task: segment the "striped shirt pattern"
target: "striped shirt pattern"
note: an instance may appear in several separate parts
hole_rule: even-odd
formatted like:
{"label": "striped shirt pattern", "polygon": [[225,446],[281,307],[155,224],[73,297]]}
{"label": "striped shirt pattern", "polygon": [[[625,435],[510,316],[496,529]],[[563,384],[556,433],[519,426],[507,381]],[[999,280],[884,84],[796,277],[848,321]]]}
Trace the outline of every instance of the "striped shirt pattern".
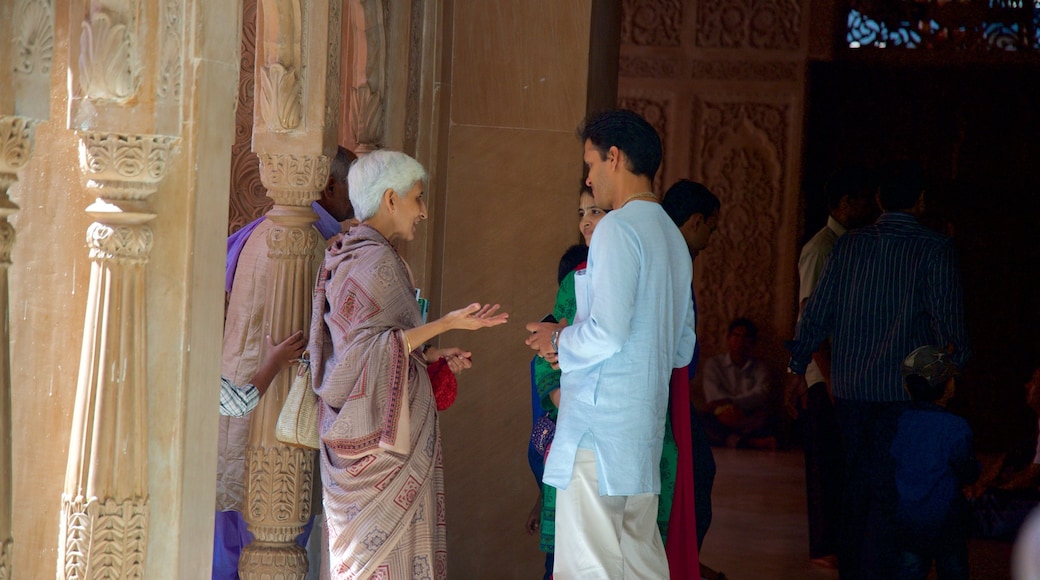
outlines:
{"label": "striped shirt pattern", "polygon": [[242,417],[248,414],[257,406],[260,396],[256,387],[251,384],[238,386],[222,375],[221,379],[220,402],[220,414],[233,417]]}
{"label": "striped shirt pattern", "polygon": [[901,361],[915,348],[928,344],[954,348],[951,360],[961,369],[971,354],[964,323],[963,295],[956,253],[951,239],[920,225],[912,215],[904,212],[886,212],[871,226],[852,231],[838,239],[822,273],[819,284],[806,304],[794,338],[786,344],[792,355],[790,369],[803,374],[814,352],[825,338],[832,336],[832,389],[835,397],[853,400],[881,402],[910,400],[904,390],[900,369]]}

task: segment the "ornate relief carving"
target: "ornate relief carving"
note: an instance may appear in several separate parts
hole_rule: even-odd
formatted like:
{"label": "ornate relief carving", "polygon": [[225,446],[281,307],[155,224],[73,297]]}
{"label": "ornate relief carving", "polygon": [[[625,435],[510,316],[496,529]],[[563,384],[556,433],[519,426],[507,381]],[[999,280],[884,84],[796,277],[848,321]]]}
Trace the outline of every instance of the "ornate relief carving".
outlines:
{"label": "ornate relief carving", "polygon": [[25,0],[16,7],[13,16],[15,20],[14,27],[17,52],[14,72],[24,74],[49,74],[52,67],[54,43],[53,5],[51,0]]}
{"label": "ornate relief carving", "polygon": [[619,65],[619,76],[637,78],[677,78],[680,73],[680,64],[678,59],[672,58],[662,58],[621,55]]}
{"label": "ornate relief carving", "polygon": [[135,95],[138,88],[140,65],[137,61],[134,37],[132,33],[135,24],[130,10],[120,13],[99,9],[86,16],[81,25],[79,69],[80,88],[87,99],[125,103]]}
{"label": "ornate relief carving", "polygon": [[722,342],[729,321],[738,316],[749,317],[767,330],[772,327],[775,298],[775,286],[762,282],[776,279],[778,256],[775,243],[780,231],[780,213],[785,173],[788,105],[753,103],[728,103],[696,101],[693,113],[700,131],[693,136],[694,166],[691,173],[698,176],[722,200],[724,220],[710,247],[698,262],[698,301],[714,306],[705,310],[699,327],[705,354],[725,351]]}
{"label": "ornate relief carving", "polygon": [[89,226],[86,239],[89,249],[89,257],[93,260],[101,260],[125,264],[145,264],[148,260],[153,241],[153,234],[150,228],[145,226],[111,226],[98,222],[94,222]]}
{"label": "ornate relief carving", "polygon": [[390,7],[379,0],[349,0],[348,18],[355,60],[352,64],[353,77],[351,87],[350,131],[357,145],[357,152],[362,153],[382,146],[384,138],[384,107],[383,98],[386,82],[387,12]]}
{"label": "ornate relief carving", "polygon": [[[313,227],[275,227],[270,230],[267,240],[270,258],[284,259],[313,256],[315,247],[318,242],[318,235]],[[308,214],[312,214],[311,210],[307,207]],[[309,215],[307,219],[313,219],[313,215]]]}
{"label": "ornate relief carving", "polygon": [[280,64],[262,66],[260,74],[261,87],[260,96],[261,114],[269,131],[276,132],[288,132],[298,127],[302,117],[302,87],[294,68],[288,68]]}
{"label": "ornate relief carving", "polygon": [[243,8],[242,31],[238,103],[236,111],[236,126],[235,141],[232,147],[231,189],[229,215],[229,233],[236,231],[247,223],[263,215],[271,206],[273,201],[266,196],[266,189],[261,181],[258,156],[251,149],[252,144],[254,109],[254,77],[257,0],[245,0]]}
{"label": "ornate relief carving", "polygon": [[342,2],[329,2],[329,14],[326,83],[326,97],[324,127],[329,128],[335,126],[340,103],[340,83],[341,67],[340,62],[342,31]]}
{"label": "ornate relief carving", "polygon": [[259,154],[261,177],[265,186],[272,190],[286,190],[308,192],[321,192],[328,182],[331,160],[328,156],[299,156],[290,154],[268,153]]}
{"label": "ornate relief carving", "polygon": [[356,143],[367,145],[369,150],[376,149],[382,146],[382,142],[384,107],[379,92],[372,90],[371,86],[367,84],[351,88],[351,93],[353,105],[351,109],[351,121]]}
{"label": "ornate relief carving", "polygon": [[715,2],[700,2],[697,6],[697,46],[711,48],[798,49],[801,32],[801,3],[796,0],[724,0]]}
{"label": "ornate relief carving", "polygon": [[[310,517],[315,454],[312,450],[279,445],[275,447],[247,447],[247,482],[246,519],[256,539],[243,550],[240,562],[240,575],[250,580],[277,578],[285,580],[302,580],[306,577],[308,566],[306,554],[294,541]],[[259,428],[254,423],[250,430]]]}
{"label": "ornate relief carving", "polygon": [[257,52],[260,69],[257,73],[260,79],[259,101],[261,117],[269,131],[277,133],[290,131],[299,127],[302,117],[303,84],[301,79],[303,62],[301,55],[305,38],[302,28],[303,21],[301,0],[260,0],[261,14],[260,22],[264,23],[264,29],[257,31],[262,41]]}
{"label": "ornate relief carving", "polygon": [[12,562],[13,540],[9,539],[4,540],[0,546],[0,580],[12,580],[13,576],[12,569]]}
{"label": "ornate relief carving", "polygon": [[179,100],[182,94],[182,71],[183,67],[181,51],[183,44],[183,20],[184,6],[180,0],[163,0],[161,10],[162,32],[158,76],[156,86],[157,98]]}
{"label": "ornate relief carving", "polygon": [[622,4],[622,20],[621,35],[622,43],[640,46],[659,46],[668,47],[680,45],[680,34],[682,26],[682,5],[680,0],[624,0]]}
{"label": "ornate relief carving", "polygon": [[698,80],[755,81],[778,82],[792,82],[801,80],[801,74],[804,64],[799,62],[785,61],[740,61],[718,60],[697,60],[692,63],[692,71],[691,78]]}
{"label": "ornate relief carving", "polygon": [[0,116],[0,193],[6,193],[6,188],[2,184],[4,174],[11,174],[14,180],[13,174],[27,162],[31,154],[33,130],[38,122],[24,117],[14,116]]}
{"label": "ornate relief carving", "polygon": [[105,188],[104,197],[111,199],[143,199],[155,191],[158,183],[164,177],[175,138],[155,135],[133,135],[87,132],[80,132],[80,167],[90,187]]}
{"label": "ornate relief carving", "polygon": [[[0,268],[5,268],[11,264],[11,254],[16,238],[16,233],[14,228],[7,222],[5,212],[0,212]],[[9,213],[14,213],[13,210]]]}
{"label": "ornate relief carving", "polygon": [[143,577],[146,550],[149,513],[148,498],[135,497],[118,501],[113,498],[84,500],[82,496],[72,497],[63,493],[62,505],[61,529],[64,578],[77,580],[119,578],[135,579]]}
{"label": "ornate relief carving", "polygon": [[[671,97],[664,95],[638,94],[619,95],[618,106],[622,108],[629,109],[643,116],[657,131],[661,139],[663,148],[667,151],[669,142],[669,126],[670,122],[669,113],[672,107]],[[666,158],[662,158],[662,162],[654,180],[654,188],[660,195],[663,191],[666,169]]]}
{"label": "ornate relief carving", "polygon": [[247,508],[250,522],[265,522],[265,541],[291,542],[298,536],[311,514],[311,492],[313,484],[315,451],[294,447],[281,446],[272,448],[252,447],[247,449],[248,457]]}

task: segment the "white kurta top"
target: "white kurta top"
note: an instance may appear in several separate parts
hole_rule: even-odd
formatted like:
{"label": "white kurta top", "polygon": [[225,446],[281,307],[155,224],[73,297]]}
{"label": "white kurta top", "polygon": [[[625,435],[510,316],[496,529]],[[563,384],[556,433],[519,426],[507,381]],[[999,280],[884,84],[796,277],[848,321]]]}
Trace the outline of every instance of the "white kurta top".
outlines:
{"label": "white kurta top", "polygon": [[695,323],[691,291],[692,261],[681,234],[657,203],[633,201],[604,217],[597,227],[590,247],[587,270],[575,276],[576,314],[572,325],[562,331],[558,341],[559,361],[562,372],[560,409],[555,438],[547,460],[543,482],[564,490],[571,480],[575,454],[582,437],[596,453],[601,495],[630,495],[660,492],[660,465],[671,370],[689,363],[695,346]]}
{"label": "white kurta top", "polygon": [[[800,254],[798,265],[799,273],[799,304],[808,299],[817,285],[821,273],[829,255],[837,239],[848,230],[832,217],[828,216],[826,225],[820,230],[804,245]],[[807,384],[812,386],[826,379],[815,362],[811,362],[806,370],[805,376]]]}

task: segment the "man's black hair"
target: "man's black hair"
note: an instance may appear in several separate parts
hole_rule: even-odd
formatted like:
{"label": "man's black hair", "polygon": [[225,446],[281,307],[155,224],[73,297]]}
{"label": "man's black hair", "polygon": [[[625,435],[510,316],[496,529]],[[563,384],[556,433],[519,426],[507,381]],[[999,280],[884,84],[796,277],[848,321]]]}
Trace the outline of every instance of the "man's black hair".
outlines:
{"label": "man's black hair", "polygon": [[900,160],[887,163],[881,170],[879,193],[879,200],[884,210],[889,211],[907,210],[913,207],[926,185],[923,169],[917,162],[906,160]]}
{"label": "man's black hair", "polygon": [[675,224],[680,227],[687,222],[692,215],[699,214],[706,220],[716,214],[719,210],[721,205],[719,200],[705,185],[686,179],[682,179],[674,184],[667,190],[662,201],[662,208]]}
{"label": "man's black hair", "polygon": [[662,149],[660,137],[656,131],[643,117],[632,111],[624,109],[616,109],[593,113],[583,122],[578,131],[582,142],[589,141],[600,154],[601,159],[605,159],[610,147],[617,147],[628,158],[626,168],[634,174],[648,177],[652,182],[661,163]]}
{"label": "man's black hair", "polygon": [[828,179],[825,185],[825,191],[828,209],[832,211],[838,208],[843,197],[847,196],[851,199],[873,198],[877,192],[878,184],[878,178],[876,172],[864,166],[854,165],[849,165],[841,168]]}

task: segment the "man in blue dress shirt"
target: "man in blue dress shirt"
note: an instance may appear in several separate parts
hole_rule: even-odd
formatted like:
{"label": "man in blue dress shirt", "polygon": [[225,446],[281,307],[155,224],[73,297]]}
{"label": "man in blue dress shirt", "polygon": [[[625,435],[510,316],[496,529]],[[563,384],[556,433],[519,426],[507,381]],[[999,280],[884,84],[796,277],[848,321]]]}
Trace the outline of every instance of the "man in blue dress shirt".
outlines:
{"label": "man in blue dress shirt", "polygon": [[629,110],[603,112],[588,118],[581,131],[588,177],[598,207],[612,210],[598,225],[590,247],[587,270],[575,279],[577,306],[574,324],[530,323],[527,344],[562,370],[560,411],[555,438],[547,459],[543,482],[558,488],[555,579],[669,578],[668,563],[656,521],[660,483],[660,463],[672,368],[683,367],[692,358],[695,342],[691,287],[692,263],[683,237],[664,211],[650,188],[661,159],[660,138],[646,120]]}
{"label": "man in blue dress shirt", "polygon": [[846,470],[838,557],[841,579],[890,577],[895,561],[894,546],[888,544],[885,523],[890,517],[879,500],[889,485],[874,478],[878,468],[877,450],[886,449],[891,437],[892,416],[910,399],[903,388],[899,367],[905,354],[924,344],[937,344],[949,349],[951,362],[962,368],[970,353],[964,322],[961,281],[953,240],[919,224],[917,218],[924,212],[924,178],[920,165],[902,160],[885,166],[877,201],[884,212],[874,225],[848,232],[837,240],[816,288],[804,307],[794,338],[787,345],[791,358],[786,394],[789,410],[807,391],[804,373],[813,353],[828,336],[832,337],[832,393],[846,456]]}

